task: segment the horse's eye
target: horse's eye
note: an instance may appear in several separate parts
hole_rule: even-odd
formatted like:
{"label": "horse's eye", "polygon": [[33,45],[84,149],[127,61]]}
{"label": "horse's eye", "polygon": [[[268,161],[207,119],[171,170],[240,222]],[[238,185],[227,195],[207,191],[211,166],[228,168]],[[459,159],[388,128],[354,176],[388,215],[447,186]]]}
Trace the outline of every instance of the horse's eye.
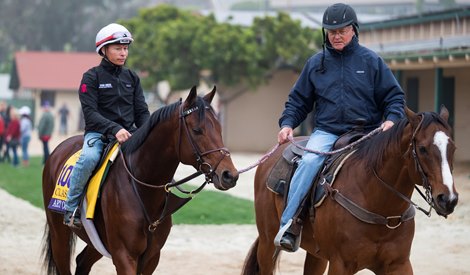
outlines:
{"label": "horse's eye", "polygon": [[203,130],[199,127],[197,128],[193,128],[193,132],[197,135],[202,135],[203,134]]}
{"label": "horse's eye", "polygon": [[418,149],[420,153],[425,154],[427,153],[427,150],[425,146],[419,146]]}

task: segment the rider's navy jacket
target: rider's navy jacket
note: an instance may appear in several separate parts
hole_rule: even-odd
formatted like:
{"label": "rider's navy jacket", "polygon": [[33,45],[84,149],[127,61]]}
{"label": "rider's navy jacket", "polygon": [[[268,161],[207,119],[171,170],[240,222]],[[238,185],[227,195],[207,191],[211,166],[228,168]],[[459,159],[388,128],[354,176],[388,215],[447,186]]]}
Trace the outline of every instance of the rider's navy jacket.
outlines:
{"label": "rider's navy jacket", "polygon": [[[340,135],[352,129],[356,124],[357,118],[366,120],[366,130],[372,130],[381,125],[383,118],[396,122],[404,116],[404,93],[391,71],[380,57],[374,52],[360,45],[355,35],[350,43],[340,52],[328,46],[325,51],[314,55],[307,61],[298,79],[291,90],[279,123],[281,127],[289,126],[293,129],[299,125],[314,108],[314,117],[315,127],[334,134]],[[326,69],[322,74],[319,70],[323,53],[325,56],[324,64]]]}
{"label": "rider's navy jacket", "polygon": [[138,76],[130,70],[124,67],[115,65],[103,58],[100,65],[92,68],[84,73],[79,90],[79,96],[85,120],[85,132],[91,131],[114,136],[120,129],[124,128],[129,131],[133,131],[137,125],[139,128],[149,117],[148,107],[145,100]]}

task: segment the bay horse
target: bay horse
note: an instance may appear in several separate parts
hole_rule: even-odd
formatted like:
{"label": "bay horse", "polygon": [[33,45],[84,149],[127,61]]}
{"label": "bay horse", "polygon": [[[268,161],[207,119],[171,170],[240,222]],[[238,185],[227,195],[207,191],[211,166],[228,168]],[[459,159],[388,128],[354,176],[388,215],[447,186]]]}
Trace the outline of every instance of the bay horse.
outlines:
{"label": "bay horse", "polygon": [[[357,145],[356,150],[344,163],[330,189],[326,188],[327,196],[316,210],[314,219],[305,219],[302,229],[300,247],[307,251],[304,266],[304,274],[324,274],[327,267],[329,275],[353,274],[366,268],[377,274],[413,274],[410,258],[410,252],[415,229],[414,214],[415,203],[411,201],[413,190],[418,185],[426,190],[427,201],[438,214],[445,217],[453,212],[458,200],[458,194],[454,185],[452,173],[455,147],[448,121],[448,111],[443,105],[439,114],[432,112],[414,113],[406,107],[406,116],[390,129],[380,133]],[[266,186],[268,176],[288,144],[284,144],[278,148],[265,162],[258,167],[255,175],[254,198],[258,236],[246,257],[242,273],[246,275],[263,274],[273,274],[278,264],[279,260],[273,241],[279,229],[284,202],[282,197],[270,191]],[[352,211],[370,218],[361,220],[348,211],[355,207],[342,207],[339,197],[343,197],[357,205],[362,211]],[[408,220],[403,220],[406,211],[408,215]],[[383,223],[373,222],[375,218]]]}
{"label": "bay horse", "polygon": [[[218,190],[227,190],[235,186],[238,178],[238,172],[233,165],[229,152],[224,146],[221,135],[221,126],[210,104],[216,92],[216,87],[203,97],[197,95],[196,88],[193,86],[187,98],[161,108],[153,113],[145,124],[141,126],[121,148],[121,157],[116,158],[103,185],[94,220],[95,227],[115,266],[117,274],[152,274],[159,262],[160,252],[166,241],[172,225],[171,216],[158,220],[164,210],[167,192],[171,191],[169,187],[179,163],[190,165],[206,177],[206,183],[211,181]],[[103,256],[94,247],[83,229],[71,229],[63,223],[63,215],[52,211],[47,208],[56,181],[61,169],[68,158],[82,147],[83,136],[75,136],[64,141],[56,148],[47,160],[43,172],[43,193],[47,223],[45,228],[43,249],[44,265],[48,274],[70,274],[71,257],[74,249],[75,233],[88,244],[76,258],[76,274],[89,274],[92,265]]]}

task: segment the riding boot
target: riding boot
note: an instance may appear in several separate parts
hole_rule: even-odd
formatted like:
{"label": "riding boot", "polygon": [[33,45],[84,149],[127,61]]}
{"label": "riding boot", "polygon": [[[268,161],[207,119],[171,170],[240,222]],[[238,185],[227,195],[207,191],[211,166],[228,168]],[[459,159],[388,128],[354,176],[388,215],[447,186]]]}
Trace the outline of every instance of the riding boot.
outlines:
{"label": "riding boot", "polygon": [[80,212],[77,207],[74,211],[66,211],[64,214],[64,218],[63,223],[68,226],[72,228],[80,229],[82,226],[82,224],[80,218]]}
{"label": "riding boot", "polygon": [[295,244],[296,238],[296,236],[292,233],[288,231],[286,231],[283,235],[280,241],[280,246],[282,249],[283,250],[289,252],[295,252],[296,250]]}

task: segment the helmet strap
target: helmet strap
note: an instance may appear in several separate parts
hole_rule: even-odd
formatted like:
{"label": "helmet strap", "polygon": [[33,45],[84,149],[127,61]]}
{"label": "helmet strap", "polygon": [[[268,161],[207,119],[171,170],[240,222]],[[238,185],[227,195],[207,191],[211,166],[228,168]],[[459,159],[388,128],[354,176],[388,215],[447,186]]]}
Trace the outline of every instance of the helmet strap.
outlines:
{"label": "helmet strap", "polygon": [[325,65],[324,67],[325,53],[325,44],[327,43],[327,39],[325,31],[325,30],[322,26],[322,35],[323,39],[322,48],[322,54],[320,68],[316,69],[316,72],[319,72],[323,74],[326,70]]}

